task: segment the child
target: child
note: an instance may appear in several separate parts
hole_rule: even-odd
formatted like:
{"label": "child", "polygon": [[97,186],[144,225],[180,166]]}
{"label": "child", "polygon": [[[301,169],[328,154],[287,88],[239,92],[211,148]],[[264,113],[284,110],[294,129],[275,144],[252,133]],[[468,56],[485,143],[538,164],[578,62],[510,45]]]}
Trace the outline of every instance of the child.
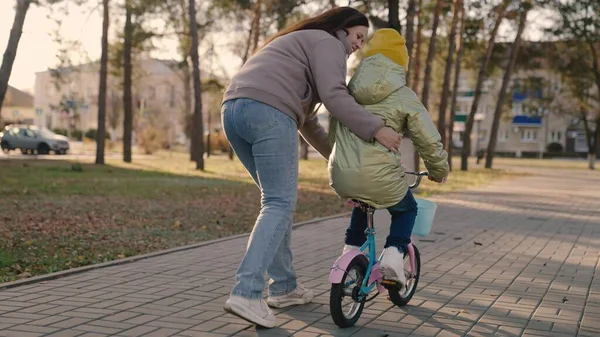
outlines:
{"label": "child", "polygon": [[[400,160],[400,154],[390,151],[379,144],[366,142],[362,140],[333,118],[330,127],[330,141],[334,142],[329,164],[330,185],[341,198],[353,198],[373,206],[378,209],[387,208],[392,216],[389,236],[386,241],[381,267],[384,278],[405,284],[403,253],[407,253],[407,248],[417,213],[417,204],[410,190]],[[410,137],[429,172],[429,179],[438,182],[444,182],[449,172],[447,153],[443,149],[441,138],[425,108],[412,90],[406,86],[406,72],[408,68],[409,58],[404,38],[394,29],[380,29],[372,37],[363,60],[348,85],[349,91],[359,103],[384,120],[386,126],[390,126],[399,133],[406,129]],[[365,243],[366,239],[367,218],[366,213],[354,207],[346,234],[344,252],[350,249],[357,249]]]}

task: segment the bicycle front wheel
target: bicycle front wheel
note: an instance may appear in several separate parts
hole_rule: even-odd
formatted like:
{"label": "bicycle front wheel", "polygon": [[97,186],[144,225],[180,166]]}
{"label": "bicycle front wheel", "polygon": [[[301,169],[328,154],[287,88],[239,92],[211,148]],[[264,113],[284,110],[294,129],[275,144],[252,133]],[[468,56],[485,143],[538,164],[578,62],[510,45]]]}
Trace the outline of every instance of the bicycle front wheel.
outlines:
{"label": "bicycle front wheel", "polygon": [[330,295],[330,313],[335,324],[342,328],[353,326],[358,320],[363,310],[366,298],[366,293],[364,296],[359,292],[366,273],[368,261],[364,255],[357,255],[349,264],[345,274],[340,283],[332,284]]}

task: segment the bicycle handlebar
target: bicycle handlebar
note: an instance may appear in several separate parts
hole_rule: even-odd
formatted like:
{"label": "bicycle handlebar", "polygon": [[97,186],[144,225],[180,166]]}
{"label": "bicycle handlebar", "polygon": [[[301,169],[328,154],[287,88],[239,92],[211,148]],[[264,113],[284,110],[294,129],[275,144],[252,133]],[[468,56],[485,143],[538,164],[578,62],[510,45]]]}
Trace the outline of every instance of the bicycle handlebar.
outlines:
{"label": "bicycle handlebar", "polygon": [[411,175],[415,175],[416,177],[416,181],[412,184],[408,186],[410,187],[408,188],[413,189],[419,186],[421,182],[421,180],[424,176],[428,176],[430,174],[426,171],[416,172],[411,171],[407,171],[404,173]]}

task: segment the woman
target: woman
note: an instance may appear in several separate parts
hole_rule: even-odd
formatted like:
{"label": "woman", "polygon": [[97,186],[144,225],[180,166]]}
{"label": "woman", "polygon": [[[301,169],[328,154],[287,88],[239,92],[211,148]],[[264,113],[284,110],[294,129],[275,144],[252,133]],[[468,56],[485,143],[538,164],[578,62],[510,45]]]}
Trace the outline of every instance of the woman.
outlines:
{"label": "woman", "polygon": [[[236,273],[236,282],[223,309],[262,327],[275,327],[275,316],[267,305],[278,308],[307,303],[313,299],[313,293],[297,283],[292,263],[291,238],[293,215],[296,206],[298,179],[298,131],[323,157],[328,158],[331,151],[326,132],[318,123],[314,106],[321,101],[333,116],[366,142],[375,140],[394,152],[400,144],[400,136],[393,129],[385,127],[382,120],[360,106],[348,92],[345,84],[347,56],[362,47],[368,32],[369,21],[363,14],[352,8],[340,7],[300,22],[276,34],[252,57],[233,78],[224,95],[222,123],[227,139],[243,164],[261,190],[261,210],[249,239],[246,252]],[[263,301],[264,277],[265,270],[270,277],[268,302]]]}

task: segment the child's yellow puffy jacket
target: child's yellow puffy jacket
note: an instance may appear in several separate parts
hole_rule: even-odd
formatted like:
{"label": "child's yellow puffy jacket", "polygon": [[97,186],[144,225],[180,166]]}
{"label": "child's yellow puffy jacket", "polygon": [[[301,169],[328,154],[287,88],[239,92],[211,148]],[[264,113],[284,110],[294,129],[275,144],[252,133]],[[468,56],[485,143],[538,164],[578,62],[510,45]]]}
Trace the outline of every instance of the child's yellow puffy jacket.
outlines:
{"label": "child's yellow puffy jacket", "polygon": [[[377,54],[364,59],[352,78],[348,86],[350,92],[360,104],[384,120],[386,125],[401,133],[406,129],[431,176],[437,179],[441,179],[447,176],[449,171],[447,154],[443,149],[440,136],[427,111],[413,91],[406,86],[405,69],[381,54]],[[358,199],[377,208],[387,208],[401,201],[407,192],[408,184],[400,160],[401,154],[395,154],[377,142],[365,142],[333,118],[330,124],[330,142],[334,142],[328,166],[330,185],[340,197]]]}

